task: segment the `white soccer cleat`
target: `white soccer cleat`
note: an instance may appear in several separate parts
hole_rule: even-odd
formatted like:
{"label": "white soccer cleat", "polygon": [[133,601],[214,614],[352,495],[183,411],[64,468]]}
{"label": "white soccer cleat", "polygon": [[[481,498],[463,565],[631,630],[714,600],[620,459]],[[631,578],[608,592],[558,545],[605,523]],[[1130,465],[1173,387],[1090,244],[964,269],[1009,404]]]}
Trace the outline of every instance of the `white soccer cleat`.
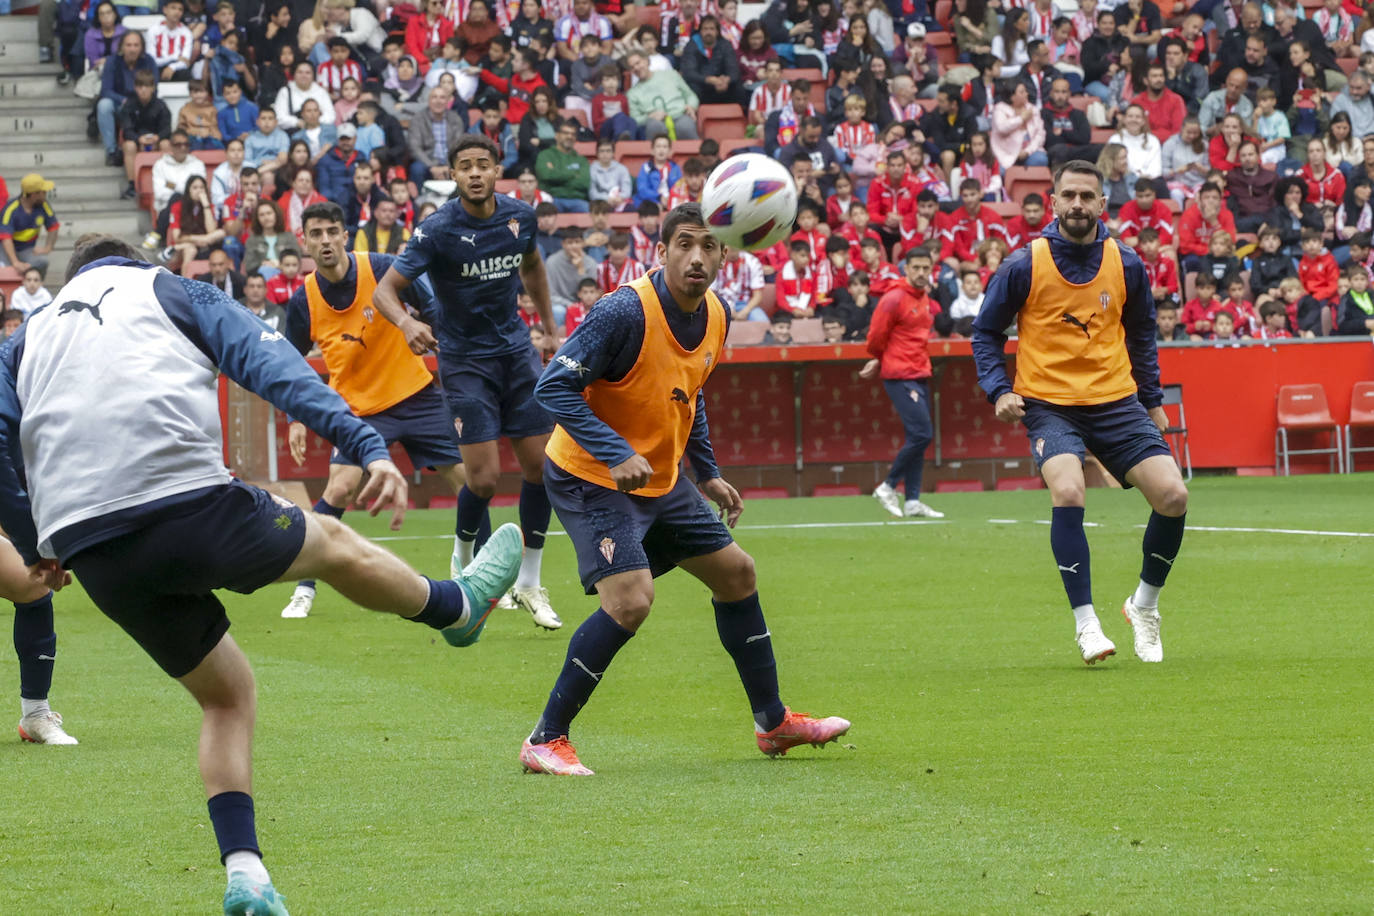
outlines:
{"label": "white soccer cleat", "polygon": [[945,518],[945,514],[936,510],[919,500],[907,500],[903,507],[903,516],[908,517],[921,517],[935,519]]}
{"label": "white soccer cleat", "polygon": [[503,610],[517,610],[522,606],[516,601],[513,589],[504,594],[497,602],[496,608]]}
{"label": "white soccer cleat", "polygon": [[1116,653],[1115,646],[1103,633],[1099,622],[1095,618],[1077,631],[1076,638],[1084,662],[1090,666]]}
{"label": "white soccer cleat", "polygon": [[884,481],[873,492],[873,496],[883,508],[893,516],[899,518],[903,517],[903,508],[901,499],[893,488]]}
{"label": "white soccer cleat", "polygon": [[65,732],[62,726],[62,718],[59,713],[49,710],[24,716],[19,722],[18,733],[23,741],[38,744],[61,745],[75,745],[79,743],[77,739]]}
{"label": "white soccer cleat", "polygon": [[517,586],[507,594],[513,597],[515,603],[530,612],[536,626],[551,630],[561,628],[563,622],[551,607],[548,590],[542,586],[524,587]]}
{"label": "white soccer cleat", "polygon": [[313,606],[314,593],[298,590],[293,595],[288,604],[281,612],[281,617],[289,619],[307,618]]}
{"label": "white soccer cleat", "polygon": [[1134,604],[1133,596],[1126,598],[1121,611],[1133,628],[1135,653],[1141,661],[1151,663],[1162,662],[1163,656],[1162,644],[1160,636],[1160,616],[1158,608],[1141,607]]}

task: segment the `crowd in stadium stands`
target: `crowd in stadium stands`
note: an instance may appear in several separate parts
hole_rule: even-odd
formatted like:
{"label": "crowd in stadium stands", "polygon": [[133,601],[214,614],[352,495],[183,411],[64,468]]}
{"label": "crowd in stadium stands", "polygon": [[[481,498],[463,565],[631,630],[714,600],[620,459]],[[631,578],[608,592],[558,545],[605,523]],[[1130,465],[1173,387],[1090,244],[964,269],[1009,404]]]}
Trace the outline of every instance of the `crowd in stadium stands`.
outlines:
{"label": "crowd in stadium stands", "polygon": [[[161,152],[150,176],[154,230],[144,242],[172,265],[209,260],[207,278],[267,316],[301,283],[300,213],[323,198],[343,205],[357,250],[396,252],[419,221],[451,193],[446,155],[464,132],[480,132],[497,142],[511,193],[535,208],[562,336],[600,295],[652,267],[661,214],[699,196],[706,177],[723,154],[758,149],[787,165],[802,194],[794,235],[761,253],[730,253],[716,287],[739,321],[770,322],[764,342],[862,340],[876,299],[903,280],[893,261],[916,245],[928,246],[938,263],[938,335],[967,335],[988,278],[1004,258],[1037,238],[1048,221],[1049,168],[1073,158],[1094,160],[1107,176],[1109,229],[1141,254],[1153,278],[1161,340],[1366,335],[1374,329],[1371,293],[1374,157],[1374,15],[1352,0],[1154,2],[1150,0],[1000,0],[775,0],[759,18],[740,23],[738,0],[672,0],[649,8],[615,0],[426,0],[419,4],[162,0],[160,21],[143,32],[123,29],[121,16],[144,8],[62,0],[58,21],[65,80],[103,64],[94,121],[111,163],[124,162],[129,198],[138,195],[137,154]],[[173,118],[157,87],[189,80],[189,98]],[[636,169],[626,168],[622,150],[651,143]],[[20,220],[9,207],[0,233],[18,240]],[[196,154],[224,150],[212,172]]]}

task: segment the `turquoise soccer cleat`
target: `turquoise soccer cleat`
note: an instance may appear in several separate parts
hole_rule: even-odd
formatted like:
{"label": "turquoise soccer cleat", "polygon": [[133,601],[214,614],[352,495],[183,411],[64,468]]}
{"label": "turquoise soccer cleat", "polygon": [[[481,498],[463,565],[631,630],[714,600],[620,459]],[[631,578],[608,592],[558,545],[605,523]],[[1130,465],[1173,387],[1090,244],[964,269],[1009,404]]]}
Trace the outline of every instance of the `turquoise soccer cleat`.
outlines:
{"label": "turquoise soccer cleat", "polygon": [[496,530],[471,564],[467,566],[457,580],[468,598],[469,614],[467,622],[447,627],[440,631],[447,642],[454,647],[467,647],[477,642],[488,618],[497,603],[514,585],[523,556],[523,536],[518,525],[508,522]]}
{"label": "turquoise soccer cleat", "polygon": [[242,874],[234,874],[230,879],[224,897],[224,916],[289,916],[283,897],[277,893],[270,881],[263,885]]}

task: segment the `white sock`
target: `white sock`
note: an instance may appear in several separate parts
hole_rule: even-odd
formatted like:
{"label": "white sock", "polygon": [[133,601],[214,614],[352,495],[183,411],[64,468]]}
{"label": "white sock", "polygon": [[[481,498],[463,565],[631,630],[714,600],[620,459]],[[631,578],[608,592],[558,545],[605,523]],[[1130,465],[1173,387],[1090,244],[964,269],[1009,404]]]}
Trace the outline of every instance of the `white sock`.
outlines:
{"label": "white sock", "polygon": [[1147,608],[1157,608],[1161,587],[1150,585],[1141,580],[1138,585],[1132,598],[1132,603],[1138,607]]}
{"label": "white sock", "polygon": [[455,534],[455,548],[461,566],[465,567],[473,561],[475,553],[475,540],[464,540]]}
{"label": "white sock", "polygon": [[240,873],[246,875],[249,879],[260,884],[270,883],[270,877],[258,853],[248,850],[239,850],[229,853],[225,860],[225,864],[227,876],[232,878],[233,874]]}
{"label": "white sock", "polygon": [[294,590],[293,597],[305,597],[313,600],[316,595],[316,588],[312,586],[308,586],[303,584],[298,584]]}
{"label": "white sock", "polygon": [[1097,622],[1097,617],[1093,604],[1086,604],[1072,608],[1076,623],[1076,632],[1081,632],[1087,624]]}
{"label": "white sock", "polygon": [[540,586],[540,577],[542,557],[542,548],[537,549],[526,546],[515,585],[516,588],[533,588]]}
{"label": "white sock", "polygon": [[49,704],[47,699],[29,699],[21,697],[21,704],[22,716],[27,717],[31,715],[46,713],[50,711]]}

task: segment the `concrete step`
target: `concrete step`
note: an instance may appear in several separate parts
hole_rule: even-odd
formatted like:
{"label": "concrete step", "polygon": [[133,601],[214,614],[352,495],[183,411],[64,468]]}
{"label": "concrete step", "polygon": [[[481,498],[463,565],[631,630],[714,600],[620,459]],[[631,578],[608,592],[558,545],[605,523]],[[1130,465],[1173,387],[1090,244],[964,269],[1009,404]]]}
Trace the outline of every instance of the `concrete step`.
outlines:
{"label": "concrete step", "polygon": [[[87,142],[83,134],[79,140],[71,141],[63,145],[47,145],[26,143],[21,146],[11,146],[0,141],[6,163],[14,163],[16,169],[54,170],[73,169],[84,169],[91,173],[102,173],[108,169],[104,164],[104,151],[99,145]],[[110,174],[114,174],[119,170],[109,169]]]}
{"label": "concrete step", "polygon": [[9,67],[10,72],[5,72],[5,68],[0,68],[0,99],[6,100],[17,99],[33,101],[50,99],[53,93],[61,93],[72,97],[70,87],[60,87],[56,81],[59,70],[56,66],[51,66],[51,72],[46,72],[46,66]]}
{"label": "concrete step", "polygon": [[70,208],[57,212],[62,225],[62,235],[73,240],[88,232],[106,233],[131,238],[139,234],[139,219],[137,211],[131,208],[127,210],[106,210],[82,212]]}
{"label": "concrete step", "polygon": [[51,91],[47,94],[34,94],[30,96],[0,97],[0,124],[7,117],[28,115],[36,111],[55,110],[79,110],[83,115],[91,110],[92,102],[74,95],[69,89],[57,85],[55,81],[46,81]]}
{"label": "concrete step", "polygon": [[56,196],[50,195],[53,208],[65,226],[67,217],[76,214],[97,215],[110,214],[108,215],[126,214],[135,219],[139,214],[134,201],[126,201],[119,199],[118,194],[124,184],[122,178],[118,183],[112,178],[109,183],[115,189],[111,196],[100,198],[82,197],[71,195],[62,198],[60,185],[56,192]]}
{"label": "concrete step", "polygon": [[36,16],[12,16],[0,17],[0,42],[28,42],[37,45],[39,36],[38,29],[38,21]]}
{"label": "concrete step", "polygon": [[[47,196],[55,210],[65,210],[68,200],[74,204],[92,204],[99,202],[107,206],[120,199],[120,193],[126,186],[127,180],[121,170],[110,169],[110,174],[87,175],[79,178],[55,173],[45,169],[42,175],[55,183],[55,189]],[[131,201],[129,205],[131,212],[135,204]]]}
{"label": "concrete step", "polygon": [[[37,29],[36,20],[32,24],[33,35],[26,38],[10,38],[0,37],[0,63],[8,65],[37,64],[39,60],[39,50],[36,33]],[[4,17],[0,21],[7,25],[16,19],[28,19],[32,17]]]}
{"label": "concrete step", "polygon": [[0,146],[7,140],[13,143],[29,142],[29,135],[52,135],[47,139],[57,139],[59,143],[77,141],[84,143],[88,111],[80,108],[62,108],[52,109],[36,104],[31,110],[26,112],[8,111],[0,112]]}
{"label": "concrete step", "polygon": [[30,131],[17,134],[10,132],[4,118],[0,118],[0,155],[4,155],[6,162],[11,148],[29,149],[35,147],[43,147],[54,150],[65,148],[81,148],[100,149],[99,140],[88,140],[85,131],[85,120],[83,116],[78,129]]}

